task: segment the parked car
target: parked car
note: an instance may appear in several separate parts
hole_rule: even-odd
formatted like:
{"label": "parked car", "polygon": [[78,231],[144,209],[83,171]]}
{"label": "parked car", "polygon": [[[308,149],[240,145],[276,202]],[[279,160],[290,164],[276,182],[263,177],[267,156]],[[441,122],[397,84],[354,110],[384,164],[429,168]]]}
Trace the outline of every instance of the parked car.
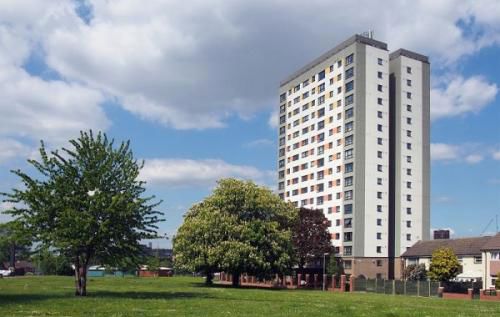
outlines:
{"label": "parked car", "polygon": [[12,273],[12,271],[8,270],[0,270],[0,276],[3,277],[10,276]]}

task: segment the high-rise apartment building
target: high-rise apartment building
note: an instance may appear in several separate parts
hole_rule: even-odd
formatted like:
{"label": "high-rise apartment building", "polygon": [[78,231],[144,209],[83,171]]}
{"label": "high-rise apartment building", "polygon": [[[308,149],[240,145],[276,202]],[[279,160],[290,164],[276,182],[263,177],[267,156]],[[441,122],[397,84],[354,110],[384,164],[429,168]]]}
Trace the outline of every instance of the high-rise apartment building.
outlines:
{"label": "high-rise apartment building", "polygon": [[404,50],[389,54],[385,43],[363,36],[355,35],[308,64],[283,81],[280,86],[279,146],[278,157],[278,189],[282,199],[292,201],[295,206],[322,209],[330,223],[331,240],[337,254],[342,257],[344,267],[348,273],[370,277],[390,277],[399,274],[398,256],[419,239],[428,239],[429,233],[429,67],[427,57]]}

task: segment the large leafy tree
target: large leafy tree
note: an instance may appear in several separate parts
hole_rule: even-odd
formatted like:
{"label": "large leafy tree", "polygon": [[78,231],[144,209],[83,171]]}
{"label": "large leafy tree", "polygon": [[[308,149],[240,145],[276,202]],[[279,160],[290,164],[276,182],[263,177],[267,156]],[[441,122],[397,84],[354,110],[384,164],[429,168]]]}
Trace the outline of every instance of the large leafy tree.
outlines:
{"label": "large leafy tree", "polygon": [[194,271],[203,271],[207,277],[207,283],[211,283],[212,273],[218,271],[225,271],[233,274],[233,285],[238,286],[240,274],[245,272],[259,276],[263,276],[273,273],[283,273],[293,265],[293,251],[291,241],[291,231],[296,215],[296,209],[290,204],[284,202],[269,190],[258,186],[251,182],[232,179],[219,180],[218,185],[212,194],[200,203],[193,206],[185,216],[184,222],[179,229],[174,239],[174,247],[175,263],[178,268]]}
{"label": "large leafy tree", "polygon": [[157,224],[160,220],[161,214],[156,208],[160,202],[153,202],[154,197],[145,197],[145,183],[137,179],[143,164],[134,159],[129,142],[122,142],[118,147],[102,133],[95,135],[91,132],[81,132],[79,139],[69,141],[72,147],[48,153],[42,141],[40,151],[41,159],[27,161],[40,173],[35,177],[19,170],[12,172],[22,180],[23,189],[13,189],[11,193],[3,194],[8,198],[4,201],[12,202],[17,206],[8,211],[38,241],[41,248],[48,248],[69,259],[73,263],[75,270],[75,295],[86,296],[87,268],[93,262],[121,266],[124,261],[137,261],[141,253],[140,240],[156,237]]}
{"label": "large leafy tree", "polygon": [[331,254],[333,250],[330,239],[330,235],[328,229],[328,221],[321,210],[316,209],[300,208],[298,213],[298,217],[293,230],[292,240],[299,267],[301,269],[310,262],[316,259],[322,258],[325,253]]}
{"label": "large leafy tree", "polygon": [[447,281],[456,277],[459,273],[461,269],[461,265],[452,249],[448,248],[439,248],[434,251],[432,255],[428,276],[433,280],[440,281]]}

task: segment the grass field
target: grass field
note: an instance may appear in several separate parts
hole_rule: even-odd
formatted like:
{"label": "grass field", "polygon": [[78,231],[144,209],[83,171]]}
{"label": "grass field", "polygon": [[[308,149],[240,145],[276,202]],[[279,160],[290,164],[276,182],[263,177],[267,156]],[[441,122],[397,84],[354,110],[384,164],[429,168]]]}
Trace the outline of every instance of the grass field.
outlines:
{"label": "grass field", "polygon": [[68,277],[21,277],[0,279],[0,317],[21,316],[164,316],[500,316],[500,303],[423,298],[359,293],[347,294],[301,290],[281,290],[235,289],[220,286],[204,287],[201,279],[185,277],[163,278],[91,278],[88,286],[89,296],[85,298],[74,298],[73,293],[73,279]]}

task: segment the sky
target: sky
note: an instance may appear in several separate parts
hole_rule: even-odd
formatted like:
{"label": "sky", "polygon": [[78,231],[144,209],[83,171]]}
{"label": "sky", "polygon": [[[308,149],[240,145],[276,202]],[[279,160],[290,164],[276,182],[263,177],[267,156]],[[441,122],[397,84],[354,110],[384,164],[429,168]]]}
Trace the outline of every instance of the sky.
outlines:
{"label": "sky", "polygon": [[[26,158],[35,157],[40,139],[53,148],[64,146],[82,130],[103,131],[118,141],[131,140],[135,157],[146,160],[140,177],[147,181],[147,192],[163,200],[159,210],[165,212],[166,221],[160,225],[160,232],[172,236],[188,208],[208,195],[218,179],[225,177],[248,179],[272,188],[276,187],[276,133],[279,82],[289,74],[353,34],[374,30],[375,39],[387,42],[391,51],[403,47],[429,56],[431,61],[431,157],[431,227],[436,228],[451,228],[455,236],[472,236],[496,230],[494,224],[486,227],[500,210],[500,2],[495,0],[419,1],[334,1],[330,0],[290,1],[187,0],[183,1],[137,0],[1,0],[0,5],[0,193],[20,185],[18,181],[9,171],[13,169],[28,169]],[[158,246],[170,246],[170,241],[155,241]],[[8,204],[0,203],[0,211],[8,208]],[[9,218],[0,214],[0,222]]]}

